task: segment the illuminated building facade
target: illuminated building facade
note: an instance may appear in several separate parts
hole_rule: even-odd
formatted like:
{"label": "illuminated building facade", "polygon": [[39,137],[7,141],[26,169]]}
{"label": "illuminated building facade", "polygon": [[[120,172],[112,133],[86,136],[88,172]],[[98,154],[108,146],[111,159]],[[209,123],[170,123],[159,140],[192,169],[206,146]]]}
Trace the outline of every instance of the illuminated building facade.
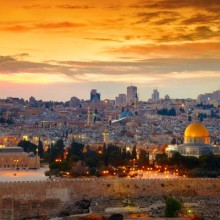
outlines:
{"label": "illuminated building facade", "polygon": [[213,146],[210,145],[210,138],[209,133],[206,127],[201,123],[197,121],[196,121],[192,123],[186,128],[184,135],[184,144],[178,146],[178,152],[183,155],[186,156],[193,156],[198,157],[203,155],[208,154],[213,152]]}
{"label": "illuminated building facade", "polygon": [[0,149],[0,168],[11,169],[15,168],[32,169],[40,168],[40,158],[32,153],[27,153],[23,151],[23,148],[19,147],[7,147],[1,146]]}

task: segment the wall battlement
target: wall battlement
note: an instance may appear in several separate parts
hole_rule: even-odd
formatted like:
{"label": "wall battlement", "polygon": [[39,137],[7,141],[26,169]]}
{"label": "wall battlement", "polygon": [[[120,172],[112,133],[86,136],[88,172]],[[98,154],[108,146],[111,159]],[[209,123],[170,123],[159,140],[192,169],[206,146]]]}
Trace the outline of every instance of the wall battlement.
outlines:
{"label": "wall battlement", "polygon": [[77,179],[66,179],[28,182],[23,181],[15,182],[5,182],[0,183],[0,219],[4,220],[13,219],[20,219],[26,217],[35,216],[39,214],[51,215],[57,213],[65,204],[83,199],[83,198],[90,199],[98,197],[114,197],[119,198],[130,197],[153,196],[191,196],[214,197],[220,196],[220,179],[199,178],[195,179],[182,178],[176,179],[127,179],[121,178],[117,179],[105,178],[79,178]]}

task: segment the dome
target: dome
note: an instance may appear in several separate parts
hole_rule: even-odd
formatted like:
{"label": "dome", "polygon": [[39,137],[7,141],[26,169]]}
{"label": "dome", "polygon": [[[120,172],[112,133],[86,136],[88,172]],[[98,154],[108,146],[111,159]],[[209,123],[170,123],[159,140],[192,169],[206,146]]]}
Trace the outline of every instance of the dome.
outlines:
{"label": "dome", "polygon": [[132,112],[129,111],[125,111],[120,114],[120,118],[129,117],[133,117],[134,116]]}
{"label": "dome", "polygon": [[184,135],[184,137],[209,137],[209,133],[206,127],[201,123],[197,121],[192,123],[186,128]]}

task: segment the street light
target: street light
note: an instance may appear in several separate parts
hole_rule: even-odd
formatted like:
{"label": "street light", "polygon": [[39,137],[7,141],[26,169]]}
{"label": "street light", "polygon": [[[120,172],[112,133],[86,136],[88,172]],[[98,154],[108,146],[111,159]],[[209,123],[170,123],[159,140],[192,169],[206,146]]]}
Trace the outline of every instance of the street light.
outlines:
{"label": "street light", "polygon": [[18,159],[14,159],[14,162],[17,169],[18,165],[19,160]]}
{"label": "street light", "polygon": [[[18,159],[14,159],[14,161],[16,169],[18,169],[18,164],[19,160]],[[14,173],[14,176],[16,176],[16,173]]]}

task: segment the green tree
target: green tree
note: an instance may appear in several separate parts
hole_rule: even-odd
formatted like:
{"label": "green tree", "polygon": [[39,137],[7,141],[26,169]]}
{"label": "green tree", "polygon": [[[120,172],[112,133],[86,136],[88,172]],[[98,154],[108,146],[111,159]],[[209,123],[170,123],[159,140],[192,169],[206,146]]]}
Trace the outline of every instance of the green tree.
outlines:
{"label": "green tree", "polygon": [[176,112],[175,108],[171,108],[168,113],[169,116],[176,116]]}
{"label": "green tree", "polygon": [[165,211],[165,217],[177,217],[182,207],[182,205],[180,201],[172,197],[170,197],[166,199],[165,204],[166,204]]}
{"label": "green tree", "polygon": [[168,157],[166,153],[162,153],[164,154],[156,154],[156,158],[155,159],[157,164],[160,165],[168,165],[169,163]]}
{"label": "green tree", "polygon": [[132,159],[137,159],[136,146],[137,145],[135,145],[132,150],[132,151],[131,155]]}
{"label": "green tree", "polygon": [[64,148],[65,146],[62,139],[60,139],[51,147],[50,151],[50,155],[49,162],[53,162],[57,159],[59,159],[63,160],[64,156]]}
{"label": "green tree", "polygon": [[192,120],[192,116],[190,115],[188,115],[188,121],[191,122]]}
{"label": "green tree", "polygon": [[175,152],[170,159],[171,160],[169,160],[171,165],[176,166],[179,168],[183,168],[184,166],[184,155],[183,157],[180,153],[176,152]]}
{"label": "green tree", "polygon": [[171,142],[172,145],[176,145],[177,143],[176,138],[174,137]]}
{"label": "green tree", "polygon": [[82,161],[77,161],[79,162],[76,162],[72,164],[71,173],[72,176],[75,177],[86,175],[87,168],[86,167]]}
{"label": "green tree", "polygon": [[25,140],[21,140],[18,144],[18,146],[23,148],[25,152],[30,153],[28,152],[32,152],[36,154],[37,145],[34,144],[29,141]]}
{"label": "green tree", "polygon": [[108,219],[109,220],[123,220],[124,219],[122,214],[118,214],[120,213],[116,214],[112,214]]}
{"label": "green tree", "polygon": [[122,160],[126,160],[127,159],[126,155],[127,157],[126,148],[125,146],[122,150],[121,154]]}
{"label": "green tree", "polygon": [[72,156],[78,157],[79,160],[83,161],[84,158],[83,153],[84,145],[80,143],[73,141],[71,144],[70,148],[68,150],[68,159]]}
{"label": "green tree", "polygon": [[185,112],[184,108],[180,107],[179,111],[182,113],[186,113]]}
{"label": "green tree", "polygon": [[38,154],[40,157],[41,158],[45,157],[44,156],[44,152],[43,143],[40,139],[39,137],[38,146]]}
{"label": "green tree", "polygon": [[64,160],[60,162],[59,165],[59,170],[62,171],[69,171],[71,168],[69,164],[66,160]]}
{"label": "green tree", "polygon": [[99,167],[100,165],[99,154],[98,156],[97,152],[90,150],[89,150],[85,153],[84,154],[84,160],[85,164],[91,168],[92,167]]}
{"label": "green tree", "polygon": [[144,166],[149,165],[149,155],[145,150],[141,149],[140,148],[140,152],[138,162],[139,166]]}
{"label": "green tree", "polygon": [[211,154],[207,154],[202,156],[199,158],[199,166],[204,169],[209,170],[216,170],[220,169],[220,156],[218,155]]}
{"label": "green tree", "polygon": [[123,165],[123,161],[121,155],[119,151],[114,151],[110,153],[109,156],[109,164],[110,164],[117,167],[118,166]]}
{"label": "green tree", "polygon": [[198,167],[199,163],[199,159],[193,156],[186,156],[185,158],[184,156],[183,163],[184,168],[188,169],[192,169]]}

